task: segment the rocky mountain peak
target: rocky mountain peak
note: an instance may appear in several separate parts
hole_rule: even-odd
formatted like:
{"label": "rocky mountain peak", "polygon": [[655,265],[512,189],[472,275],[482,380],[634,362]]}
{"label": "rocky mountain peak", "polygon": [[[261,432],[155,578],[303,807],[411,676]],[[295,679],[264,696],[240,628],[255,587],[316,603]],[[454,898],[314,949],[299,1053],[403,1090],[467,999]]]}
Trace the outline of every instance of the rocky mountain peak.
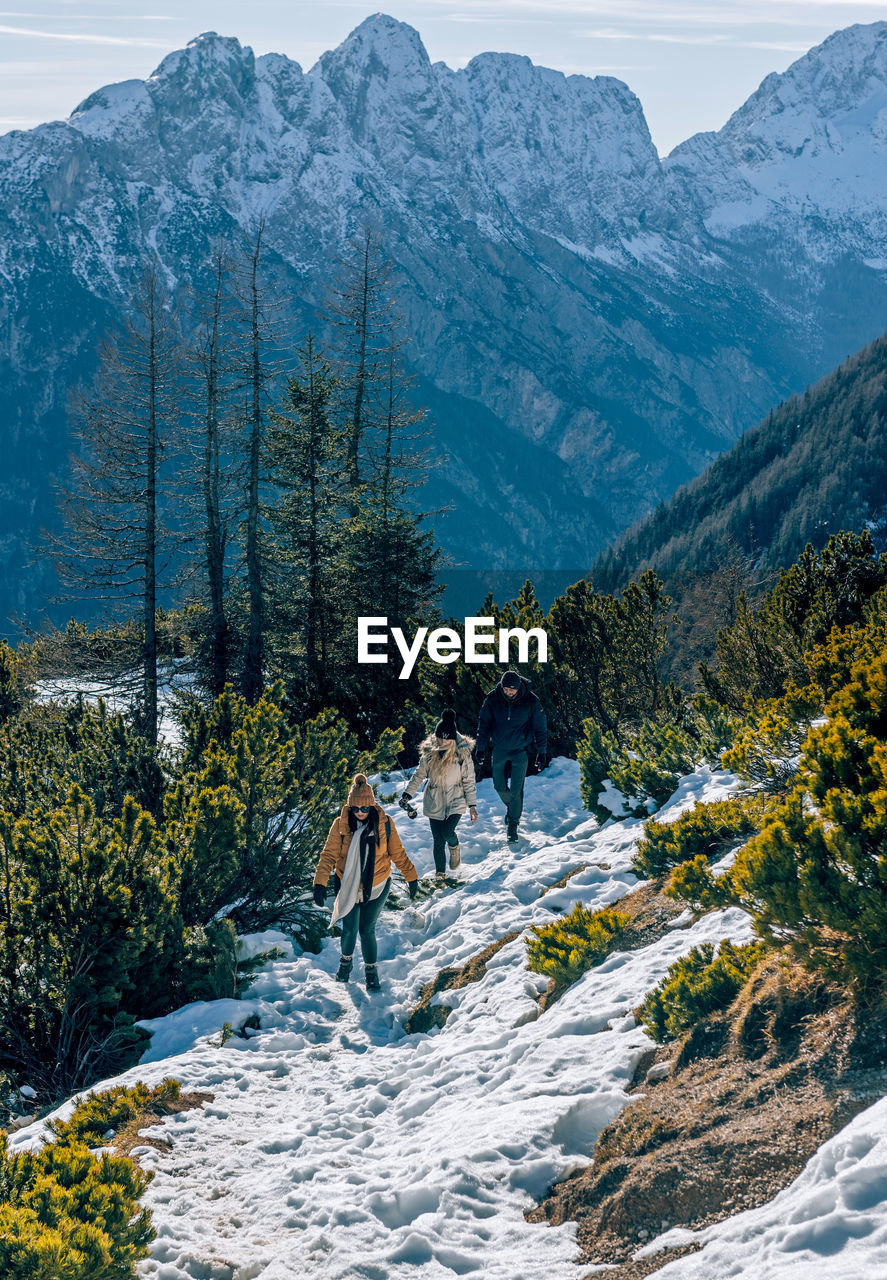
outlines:
{"label": "rocky mountain peak", "polygon": [[206,32],[189,42],[184,49],[175,51],[164,59],[146,83],[153,96],[166,100],[178,99],[181,104],[191,103],[200,108],[212,99],[219,99],[233,106],[252,92],[255,81],[255,58],[251,48],[240,44],[236,38],[221,36],[214,32]]}
{"label": "rocky mountain peak", "polygon": [[408,81],[416,77],[423,81],[431,72],[430,60],[418,32],[408,24],[381,13],[366,18],[336,49],[323,53],[314,71],[332,87],[352,79],[356,75],[362,81],[378,77],[386,81]]}
{"label": "rocky mountain peak", "polygon": [[764,79],[760,87],[731,118],[723,132],[730,133],[789,111],[808,110],[820,117],[836,118],[848,112],[857,112],[874,102],[887,106],[887,22],[881,21],[871,24],[857,24],[836,32],[796,61],[784,73],[774,73]]}

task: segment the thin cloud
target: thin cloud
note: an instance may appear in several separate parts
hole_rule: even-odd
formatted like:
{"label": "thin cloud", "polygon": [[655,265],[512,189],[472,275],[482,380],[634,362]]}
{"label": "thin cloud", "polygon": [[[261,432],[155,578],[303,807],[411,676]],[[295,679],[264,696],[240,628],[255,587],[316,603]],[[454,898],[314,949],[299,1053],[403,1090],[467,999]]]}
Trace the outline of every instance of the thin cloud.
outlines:
{"label": "thin cloud", "polygon": [[[544,6],[536,0],[499,0],[496,11],[498,21],[505,15],[511,20],[531,15],[538,20],[550,21],[553,17],[571,16],[579,18],[613,18],[625,22],[653,22],[665,24],[712,24],[734,26],[766,23],[770,25],[808,25],[806,10],[816,9],[820,21],[828,21],[826,11],[833,10],[835,24],[846,23],[848,12],[857,9],[884,10],[884,0],[769,0],[736,4],[726,8],[704,4],[667,7],[657,0],[548,0]],[[490,9],[488,0],[463,0],[459,18],[468,21],[473,8],[480,14],[477,20],[484,20]],[[448,6],[453,0],[424,0],[430,8]]]}
{"label": "thin cloud", "polygon": [[725,33],[713,32],[699,35],[621,31],[609,28],[598,29],[578,30],[574,35],[591,39],[604,40],[647,42],[696,46],[716,46],[726,48],[741,48],[803,53],[810,49],[810,41],[756,41],[739,38]]}
{"label": "thin cloud", "polygon": [[15,35],[24,37],[111,46],[166,48],[166,43],[138,37],[118,37],[79,33],[64,33],[0,24],[0,34]]}
{"label": "thin cloud", "polygon": [[[134,22],[153,21],[172,21],[172,15],[154,14],[78,14],[64,13],[64,21],[130,21]],[[22,11],[0,11],[0,18],[26,18],[32,20],[39,19],[56,20],[60,15],[53,13],[38,13]]]}

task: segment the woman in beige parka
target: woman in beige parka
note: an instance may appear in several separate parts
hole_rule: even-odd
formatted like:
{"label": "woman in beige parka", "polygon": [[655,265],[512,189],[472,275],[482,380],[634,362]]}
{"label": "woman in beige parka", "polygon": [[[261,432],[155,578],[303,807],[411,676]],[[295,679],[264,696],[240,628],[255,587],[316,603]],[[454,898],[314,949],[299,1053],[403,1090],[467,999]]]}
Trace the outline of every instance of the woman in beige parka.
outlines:
{"label": "woman in beige parka", "polygon": [[472,758],[473,740],[458,733],[453,710],[444,711],[434,733],[421,744],[419,764],[409,781],[399,803],[405,808],[424,783],[423,812],[430,822],[433,841],[433,853],[437,877],[443,877],[446,867],[446,847],[449,846],[449,864],[451,869],[457,868],[461,860],[461,850],[455,831],[462,814],[468,810],[472,824],[477,821],[475,773]]}

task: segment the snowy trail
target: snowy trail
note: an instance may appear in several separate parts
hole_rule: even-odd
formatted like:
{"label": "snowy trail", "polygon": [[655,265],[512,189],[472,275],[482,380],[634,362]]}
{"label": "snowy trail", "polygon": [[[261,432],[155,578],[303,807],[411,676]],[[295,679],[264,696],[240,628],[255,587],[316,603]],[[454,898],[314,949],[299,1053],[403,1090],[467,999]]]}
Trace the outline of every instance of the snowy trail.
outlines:
{"label": "snowy trail", "polygon": [[[578,1280],[589,1268],[576,1266],[575,1229],[526,1223],[523,1211],[574,1163],[586,1163],[601,1128],[622,1108],[636,1064],[649,1042],[628,1013],[677,957],[702,940],[749,937],[749,919],[738,910],[712,915],[637,952],[614,953],[541,1016],[534,997],[547,983],[526,969],[522,937],[494,955],[482,980],[441,998],[455,1009],[442,1029],[409,1037],[402,1028],[423,984],[445,966],[459,965],[505,933],[551,919],[556,907],[614,902],[636,883],[628,864],[643,824],[633,819],[601,828],[581,809],[576,762],[560,760],[527,784],[524,842],[514,848],[502,840],[499,803],[488,780],[479,789],[481,820],[473,829],[461,822],[464,885],[423,902],[424,928],[410,927],[408,912],[384,911],[379,929],[382,993],[370,997],[359,982],[334,983],[339,941],[330,939],[320,955],[289,956],[264,968],[247,1000],[191,1005],[151,1024],[155,1034],[143,1062],[120,1080],[179,1078],[185,1088],[212,1090],[214,1102],[167,1120],[160,1131],[174,1149],[138,1148],[140,1162],[156,1174],[145,1198],[153,1210],[157,1238],[139,1273],[155,1280],[275,1280],[294,1277],[364,1277],[369,1280],[471,1276],[492,1280],[536,1280],[539,1275]],[[723,797],[735,779],[703,769],[684,782],[666,811],[674,816],[698,798]],[[421,875],[431,867],[427,823],[390,809]],[[262,1018],[259,1033],[221,1043],[215,1034],[226,1020],[238,1025],[253,1010]],[[542,891],[581,863],[592,863],[562,890]],[[34,1138],[23,1130],[16,1146]]]}

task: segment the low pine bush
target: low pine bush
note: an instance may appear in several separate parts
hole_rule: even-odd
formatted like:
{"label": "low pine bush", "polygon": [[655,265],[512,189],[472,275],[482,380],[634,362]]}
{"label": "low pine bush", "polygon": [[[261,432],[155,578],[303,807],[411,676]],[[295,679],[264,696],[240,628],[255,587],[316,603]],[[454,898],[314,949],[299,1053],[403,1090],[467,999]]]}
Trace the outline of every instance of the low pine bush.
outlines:
{"label": "low pine bush", "polygon": [[822,713],[823,703],[818,689],[811,685],[801,690],[792,686],[785,695],[757,706],[753,709],[731,748],[723,754],[723,766],[738,774],[744,781],[761,785],[771,792],[784,792],[793,782],[797,774],[799,754],[814,719]]}
{"label": "low pine bush", "polygon": [[548,925],[531,927],[533,937],[527,941],[528,968],[553,979],[560,987],[570,985],[589,969],[602,962],[616,944],[629,922],[629,916],[608,907],[593,911],[577,903],[569,915]]}
{"label": "low pine bush", "polygon": [[725,875],[715,876],[705,855],[700,854],[675,868],[666,883],[664,891],[667,897],[686,904],[697,914],[721,908],[735,901],[735,896],[729,871]]}
{"label": "low pine bush", "polygon": [[620,744],[614,734],[602,730],[592,719],[583,722],[583,735],[577,743],[577,756],[580,767],[580,788],[584,805],[602,822],[615,815],[599,800],[607,778],[625,798],[635,817],[646,816],[651,809],[659,808],[673,793],[681,776],[691,771],[704,753],[699,732],[694,724],[694,732],[672,721],[645,720],[626,745]]}
{"label": "low pine bush", "polygon": [[648,810],[647,802],[652,800],[654,808],[659,808],[673,793],[681,776],[692,771],[700,755],[698,742],[685,730],[675,724],[644,721],[629,749],[621,752],[611,768],[610,777],[615,787],[629,799],[635,801],[635,816],[645,815]]}
{"label": "low pine bush", "polygon": [[135,1275],[135,1263],[146,1256],[153,1234],[150,1211],[139,1208],[138,1200],[152,1177],[127,1158],[104,1154],[97,1158],[87,1145],[99,1143],[107,1129],[124,1123],[162,1097],[178,1096],[178,1083],[168,1080],[155,1091],[138,1084],[134,1089],[117,1088],[104,1095],[91,1095],[77,1107],[69,1123],[49,1125],[56,1138],[38,1151],[9,1154],[5,1134],[0,1131],[0,1274],[7,1280],[127,1280]]}
{"label": "low pine bush", "polygon": [[180,1099],[181,1089],[178,1081],[168,1078],[152,1089],[139,1081],[135,1086],[117,1086],[100,1093],[90,1093],[79,1101],[69,1121],[49,1121],[46,1126],[53,1135],[54,1144],[60,1146],[83,1144],[88,1146],[100,1146],[108,1130],[118,1131],[135,1117]]}
{"label": "low pine bush", "polygon": [[739,946],[724,940],[715,956],[713,944],[707,943],[695,948],[670,968],[664,979],[646,998],[639,1011],[639,1018],[656,1042],[678,1037],[706,1018],[730,1005],[765,952],[763,943],[751,943]]}
{"label": "low pine bush", "polygon": [[770,808],[763,830],[743,848],[730,874],[737,901],[753,915],[757,932],[765,938],[788,943],[804,964],[820,971],[826,978],[864,988],[887,987],[887,709],[887,653],[881,652],[852,664],[850,682],[836,692],[826,705],[826,724],[812,727],[801,751],[796,785],[787,797]]}
{"label": "low pine bush", "polygon": [[661,823],[651,819],[644,825],[644,838],[639,844],[632,861],[634,872],[642,878],[654,878],[700,855],[710,858],[724,852],[731,842],[761,829],[765,801],[760,796],[735,798],[706,804],[698,803],[672,823]]}

